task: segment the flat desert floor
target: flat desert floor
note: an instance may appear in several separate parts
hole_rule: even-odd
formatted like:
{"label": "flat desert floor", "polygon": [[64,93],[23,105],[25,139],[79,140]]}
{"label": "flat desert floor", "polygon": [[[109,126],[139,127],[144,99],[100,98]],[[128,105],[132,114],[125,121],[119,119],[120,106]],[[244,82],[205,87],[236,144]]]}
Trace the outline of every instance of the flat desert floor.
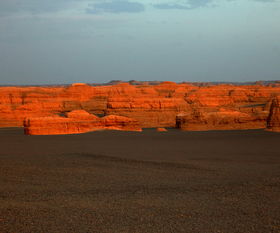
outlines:
{"label": "flat desert floor", "polygon": [[0,129],[0,232],[18,233],[22,232],[47,233],[84,233],[88,232],[105,233],[171,233],[186,232],[217,233],[253,233],[280,232],[280,134],[260,130],[238,131],[185,132],[175,130],[164,132],[157,132],[151,128],[141,133],[109,131],[95,132],[79,135],[49,136],[25,136],[22,129]]}

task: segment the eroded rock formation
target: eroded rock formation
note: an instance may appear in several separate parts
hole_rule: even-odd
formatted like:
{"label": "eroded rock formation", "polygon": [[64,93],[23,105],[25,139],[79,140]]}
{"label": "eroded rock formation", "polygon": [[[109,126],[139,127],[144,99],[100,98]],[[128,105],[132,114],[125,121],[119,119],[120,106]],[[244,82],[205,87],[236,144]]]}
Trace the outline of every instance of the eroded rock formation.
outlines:
{"label": "eroded rock formation", "polygon": [[85,111],[81,110],[77,110],[68,113],[66,117],[55,116],[51,117],[44,117],[26,118],[24,122],[24,130],[26,135],[46,135],[69,134],[75,134],[84,133],[92,131],[103,130],[113,130],[136,131],[142,131],[137,120],[121,116],[116,116],[112,115],[101,118],[94,115],[90,114]]}
{"label": "eroded rock formation", "polygon": [[138,85],[133,85],[126,83],[117,82],[116,85],[95,86],[79,83],[63,87],[0,87],[0,127],[8,127],[23,126],[24,119],[39,119],[49,121],[53,118],[58,121],[72,121],[73,114],[78,114],[73,110],[82,110],[100,117],[114,115],[136,119],[142,128],[177,127],[185,130],[236,129],[246,129],[265,128],[269,115],[272,98],[280,93],[280,83],[266,86],[258,84],[254,85],[194,85],[186,83],[178,84],[172,82],[154,83],[151,86],[150,83],[130,82]]}
{"label": "eroded rock formation", "polygon": [[238,111],[225,109],[222,108],[216,111],[204,112],[198,109],[194,109],[194,111],[190,113],[177,115],[176,120],[177,127],[183,130],[195,131],[218,130],[231,130],[254,129],[260,129],[265,128],[266,124],[267,112],[261,112],[257,114],[253,114],[243,113]]}
{"label": "eroded rock formation", "polygon": [[157,131],[160,132],[167,132],[168,130],[164,128],[157,128]]}

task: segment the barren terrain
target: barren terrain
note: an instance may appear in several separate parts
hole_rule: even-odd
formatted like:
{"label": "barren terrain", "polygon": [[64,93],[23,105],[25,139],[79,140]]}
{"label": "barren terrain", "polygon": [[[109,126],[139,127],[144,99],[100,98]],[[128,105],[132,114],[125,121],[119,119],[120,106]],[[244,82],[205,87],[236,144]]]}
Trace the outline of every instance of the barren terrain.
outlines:
{"label": "barren terrain", "polygon": [[279,148],[280,134],[259,130],[233,131],[185,132],[171,129],[167,132],[158,132],[154,129],[145,130],[141,133],[137,132],[104,131],[75,135],[51,136],[23,136],[23,130],[15,128],[0,129],[1,152],[0,156],[0,233],[29,232],[59,232],[100,232],[157,232],[167,233],[174,232],[198,232],[253,233],[280,232],[280,218],[279,197],[280,189],[280,155]]}

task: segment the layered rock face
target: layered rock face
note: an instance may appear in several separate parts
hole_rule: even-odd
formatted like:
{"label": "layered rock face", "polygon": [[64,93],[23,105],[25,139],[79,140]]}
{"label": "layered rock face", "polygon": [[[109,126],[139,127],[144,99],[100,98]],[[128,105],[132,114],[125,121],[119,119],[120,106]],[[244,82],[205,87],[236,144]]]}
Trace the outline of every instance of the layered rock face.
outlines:
{"label": "layered rock face", "polygon": [[112,115],[101,118],[94,115],[90,114],[85,111],[81,110],[77,110],[71,112],[67,114],[67,117],[53,116],[55,117],[41,117],[29,118],[25,119],[24,124],[24,131],[26,135],[46,135],[69,134],[77,134],[100,130],[113,130],[136,131],[142,131],[139,125],[138,121],[125,117]]}
{"label": "layered rock face", "polygon": [[214,112],[204,112],[196,109],[192,112],[187,114],[183,114],[177,115],[176,120],[177,127],[183,130],[195,131],[218,130],[231,130],[254,129],[258,129],[265,128],[266,124],[267,113],[265,112],[257,114],[252,114],[244,113],[237,111],[224,109],[220,109]]}
{"label": "layered rock face", "polygon": [[[175,83],[167,82],[158,85],[152,86],[148,85],[138,86],[134,86],[127,84],[121,84],[110,93],[107,103],[106,114],[114,114],[121,115],[137,119],[140,123],[142,127],[148,128],[155,127],[175,127],[175,119],[177,114],[182,111],[189,109],[189,105],[184,99],[184,95],[183,93],[178,96],[174,95],[175,90],[179,90],[179,86]],[[188,90],[183,84],[182,87],[186,92]]]}
{"label": "layered rock face", "polygon": [[275,98],[274,98],[272,102],[270,112],[267,123],[267,130],[278,132],[280,132],[280,96],[279,96]]}
{"label": "layered rock face", "polygon": [[27,117],[39,117],[52,116],[56,113],[59,113],[62,107],[62,102],[58,100],[58,93],[62,92],[64,88],[53,88],[31,87],[0,87],[0,127],[16,127],[23,126],[23,120]]}
{"label": "layered rock face", "polygon": [[100,86],[91,86],[83,83],[79,83],[63,87],[0,87],[0,127],[8,127],[23,126],[24,119],[37,119],[49,121],[53,118],[57,121],[71,121],[71,111],[78,110],[82,110],[100,117],[106,116],[110,122],[108,115],[114,115],[131,118],[139,122],[139,126],[143,128],[177,127],[184,130],[221,129],[246,129],[265,128],[270,111],[270,107],[272,98],[280,93],[280,85],[276,83],[269,86],[257,85],[207,85],[199,86],[185,83],[179,84],[171,82],[155,83],[151,85],[148,83],[136,83],[139,85],[132,85],[128,83],[122,83],[118,82],[116,85]]}

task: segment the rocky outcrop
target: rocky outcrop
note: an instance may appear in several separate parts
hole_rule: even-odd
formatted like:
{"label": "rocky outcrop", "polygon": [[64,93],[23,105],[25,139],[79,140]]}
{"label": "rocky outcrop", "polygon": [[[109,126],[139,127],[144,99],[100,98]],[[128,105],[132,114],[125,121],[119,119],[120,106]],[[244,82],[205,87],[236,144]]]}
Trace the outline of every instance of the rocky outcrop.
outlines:
{"label": "rocky outcrop", "polygon": [[157,132],[167,132],[168,130],[164,128],[157,128]]}
{"label": "rocky outcrop", "polygon": [[177,114],[181,111],[189,109],[189,105],[182,99],[176,98],[169,98],[149,97],[145,97],[145,95],[139,97],[137,96],[132,98],[130,97],[113,97],[108,99],[107,114],[114,114],[121,115],[134,118],[138,120],[142,126],[147,128],[154,127],[175,127],[175,119]]}
{"label": "rocky outcrop", "polygon": [[271,131],[280,132],[280,95],[272,100],[271,108],[270,109],[270,113],[267,122],[267,130]]}
{"label": "rocky outcrop", "polygon": [[142,131],[142,129],[140,126],[138,121],[132,118],[130,118],[122,116],[113,115],[109,115],[102,118],[102,124],[103,124],[105,129],[117,130],[132,131]]}
{"label": "rocky outcrop", "polygon": [[73,111],[67,114],[67,117],[53,116],[55,117],[45,117],[29,118],[25,119],[24,124],[24,131],[26,135],[47,135],[70,134],[77,134],[100,130],[112,130],[135,131],[141,131],[139,124],[136,120],[129,118],[121,116],[108,116],[101,118],[88,113],[82,110],[76,110],[78,111]]}
{"label": "rocky outcrop", "polygon": [[[277,83],[267,86],[259,85],[214,85],[210,84],[200,85],[195,85],[187,83],[178,84],[171,82],[154,83],[144,82],[132,82],[128,83],[116,82],[116,85],[94,86],[82,83],[77,83],[69,86],[51,87],[0,87],[0,127],[6,127],[23,126],[24,119],[43,118],[47,117],[48,119],[60,117],[61,122],[66,119],[71,122],[75,110],[82,110],[99,117],[114,115],[126,117],[137,120],[142,128],[176,127],[176,119],[182,129],[188,129],[195,128],[200,125],[200,128],[216,129],[225,128],[239,129],[256,128],[263,128],[268,117],[272,97],[280,93],[280,87]],[[243,119],[247,119],[245,123]]]}
{"label": "rocky outcrop", "polygon": [[181,114],[177,115],[176,120],[176,124],[178,129],[189,131],[196,131],[219,130],[232,130],[253,129],[258,129],[265,128],[266,118],[261,115],[252,115],[232,110],[223,109],[219,109],[219,111],[211,112],[204,112],[196,108],[193,112],[189,113]]}

